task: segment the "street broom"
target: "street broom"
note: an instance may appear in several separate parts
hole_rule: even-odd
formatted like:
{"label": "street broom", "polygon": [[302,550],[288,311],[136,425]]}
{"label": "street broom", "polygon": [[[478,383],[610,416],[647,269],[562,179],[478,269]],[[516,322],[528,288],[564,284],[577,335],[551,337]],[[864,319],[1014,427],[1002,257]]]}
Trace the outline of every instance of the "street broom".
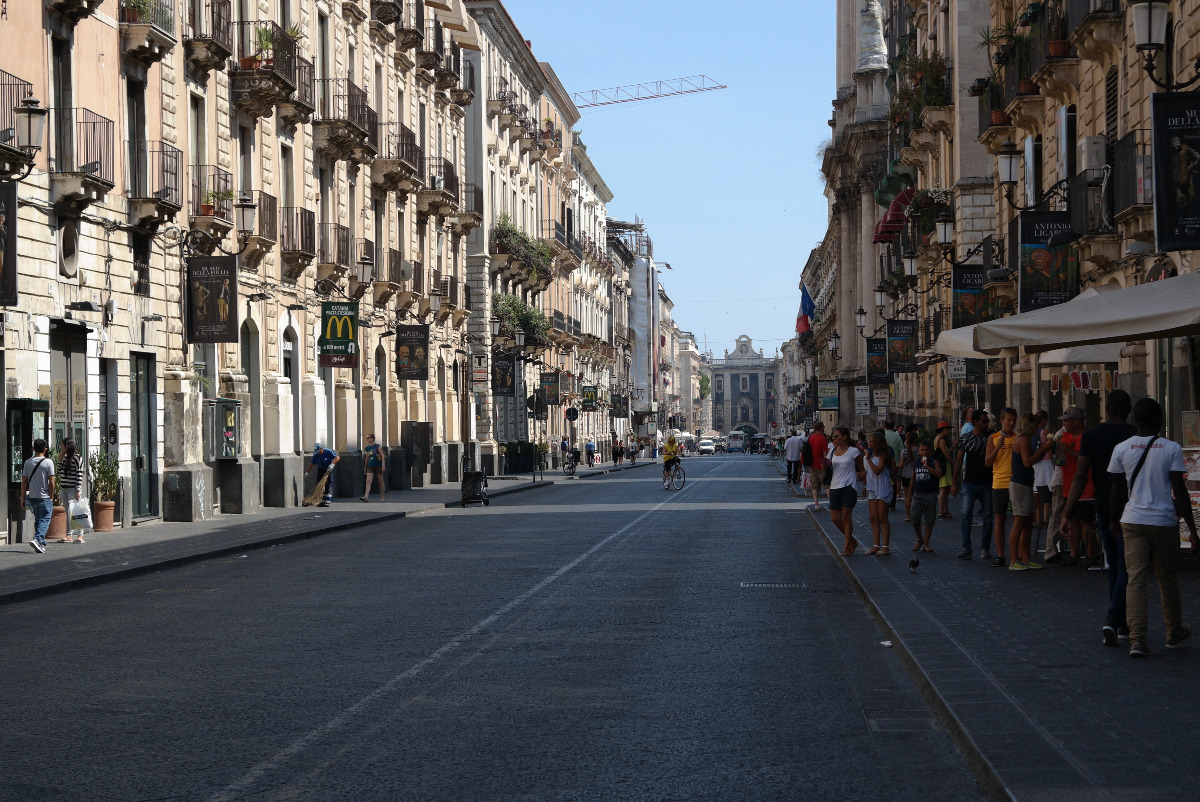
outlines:
{"label": "street broom", "polygon": [[315,484],[313,488],[305,497],[303,501],[303,506],[308,507],[319,505],[323,500],[329,477],[329,473],[327,470]]}

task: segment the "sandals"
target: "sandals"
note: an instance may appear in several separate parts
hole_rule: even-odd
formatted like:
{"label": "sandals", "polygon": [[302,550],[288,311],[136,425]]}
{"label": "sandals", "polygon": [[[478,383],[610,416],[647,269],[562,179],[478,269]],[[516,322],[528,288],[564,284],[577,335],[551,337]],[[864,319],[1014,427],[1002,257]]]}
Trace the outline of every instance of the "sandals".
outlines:
{"label": "sandals", "polygon": [[869,556],[874,556],[879,554],[881,550],[879,546],[874,546],[865,553]]}
{"label": "sandals", "polygon": [[914,545],[912,550],[915,552],[919,551],[924,544],[923,540],[917,540]]}
{"label": "sandals", "polygon": [[877,556],[891,556],[890,547],[884,546],[880,548]]}
{"label": "sandals", "polygon": [[928,553],[934,553],[934,549],[930,546],[927,544],[925,544],[922,549],[923,552]]}
{"label": "sandals", "polygon": [[860,544],[857,540],[852,538],[851,541],[851,545],[844,549],[841,553],[842,556],[850,556],[854,554]]}

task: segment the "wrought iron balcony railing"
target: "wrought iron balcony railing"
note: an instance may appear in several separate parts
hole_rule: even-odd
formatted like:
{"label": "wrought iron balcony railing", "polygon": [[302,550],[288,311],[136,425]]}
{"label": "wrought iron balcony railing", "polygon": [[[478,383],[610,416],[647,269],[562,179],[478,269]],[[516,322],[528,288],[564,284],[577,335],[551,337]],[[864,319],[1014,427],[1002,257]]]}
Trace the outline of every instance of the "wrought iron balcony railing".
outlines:
{"label": "wrought iron balcony railing", "polygon": [[232,220],[233,188],[232,174],[214,165],[191,165],[189,169],[191,214],[209,217],[217,217],[227,221]]}
{"label": "wrought iron balcony railing", "polygon": [[349,227],[339,224],[325,224],[320,227],[320,239],[318,251],[318,262],[322,264],[335,265],[347,268],[353,263],[352,242]]}
{"label": "wrought iron balcony railing", "polygon": [[229,52],[233,52],[233,34],[231,0],[208,0],[201,2],[194,0],[186,0],[183,22],[183,40],[211,40]]}
{"label": "wrought iron balcony railing", "polygon": [[457,174],[452,163],[442,157],[429,157],[427,163],[427,189],[444,191],[457,199],[459,195],[459,186]]}
{"label": "wrought iron balcony railing", "polygon": [[173,38],[175,34],[176,4],[175,0],[121,0],[119,22],[126,24],[150,24]]}
{"label": "wrought iron balcony railing", "polygon": [[113,121],[85,108],[51,109],[51,171],[56,173],[89,175],[110,184],[114,184],[115,164],[114,144],[115,128]]}
{"label": "wrought iron balcony railing", "polygon": [[157,141],[126,141],[126,151],[128,160],[127,183],[127,197],[134,199],[151,199],[182,207],[183,203],[182,181],[183,165],[183,152],[168,143]]}
{"label": "wrought iron balcony railing", "polygon": [[312,257],[316,255],[316,235],[315,214],[312,210],[300,207],[285,207],[280,210],[280,218],[281,250],[285,253],[299,254],[303,256]]}
{"label": "wrought iron balcony railing", "polygon": [[274,21],[234,22],[237,68],[243,71],[257,71],[268,73],[281,79],[291,87],[295,88],[297,43]]}
{"label": "wrought iron balcony railing", "polygon": [[1114,213],[1119,215],[1135,206],[1150,206],[1154,204],[1153,191],[1153,167],[1150,131],[1138,129],[1130,132],[1116,143],[1114,150],[1114,160],[1112,176]]}
{"label": "wrought iron balcony railing", "polygon": [[279,232],[279,212],[278,201],[276,197],[261,190],[255,190],[250,194],[257,205],[255,220],[255,235],[274,242],[278,242]]}

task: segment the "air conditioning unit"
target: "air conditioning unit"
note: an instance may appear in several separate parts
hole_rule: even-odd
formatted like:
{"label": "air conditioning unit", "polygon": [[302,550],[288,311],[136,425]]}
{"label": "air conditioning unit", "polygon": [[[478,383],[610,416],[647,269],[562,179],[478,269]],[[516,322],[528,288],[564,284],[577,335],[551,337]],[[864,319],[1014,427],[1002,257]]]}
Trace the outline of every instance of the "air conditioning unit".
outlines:
{"label": "air conditioning unit", "polygon": [[1077,146],[1077,169],[1081,171],[1102,169],[1107,163],[1106,148],[1106,138],[1102,136],[1089,136],[1079,139]]}

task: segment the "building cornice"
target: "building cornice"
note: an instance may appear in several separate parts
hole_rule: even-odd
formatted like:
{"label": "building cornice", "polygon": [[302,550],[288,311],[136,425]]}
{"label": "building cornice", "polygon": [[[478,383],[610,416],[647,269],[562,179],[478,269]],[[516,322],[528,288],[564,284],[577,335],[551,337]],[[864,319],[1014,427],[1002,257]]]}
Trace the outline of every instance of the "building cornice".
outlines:
{"label": "building cornice", "polygon": [[567,128],[572,128],[581,119],[581,114],[550,64],[546,62],[539,62],[540,67],[546,79],[546,95],[564,119]]}
{"label": "building cornice", "polygon": [[502,50],[506,61],[513,65],[526,88],[540,96],[546,89],[545,75],[526,41],[502,2],[498,0],[464,0],[464,5],[485,36]]}

